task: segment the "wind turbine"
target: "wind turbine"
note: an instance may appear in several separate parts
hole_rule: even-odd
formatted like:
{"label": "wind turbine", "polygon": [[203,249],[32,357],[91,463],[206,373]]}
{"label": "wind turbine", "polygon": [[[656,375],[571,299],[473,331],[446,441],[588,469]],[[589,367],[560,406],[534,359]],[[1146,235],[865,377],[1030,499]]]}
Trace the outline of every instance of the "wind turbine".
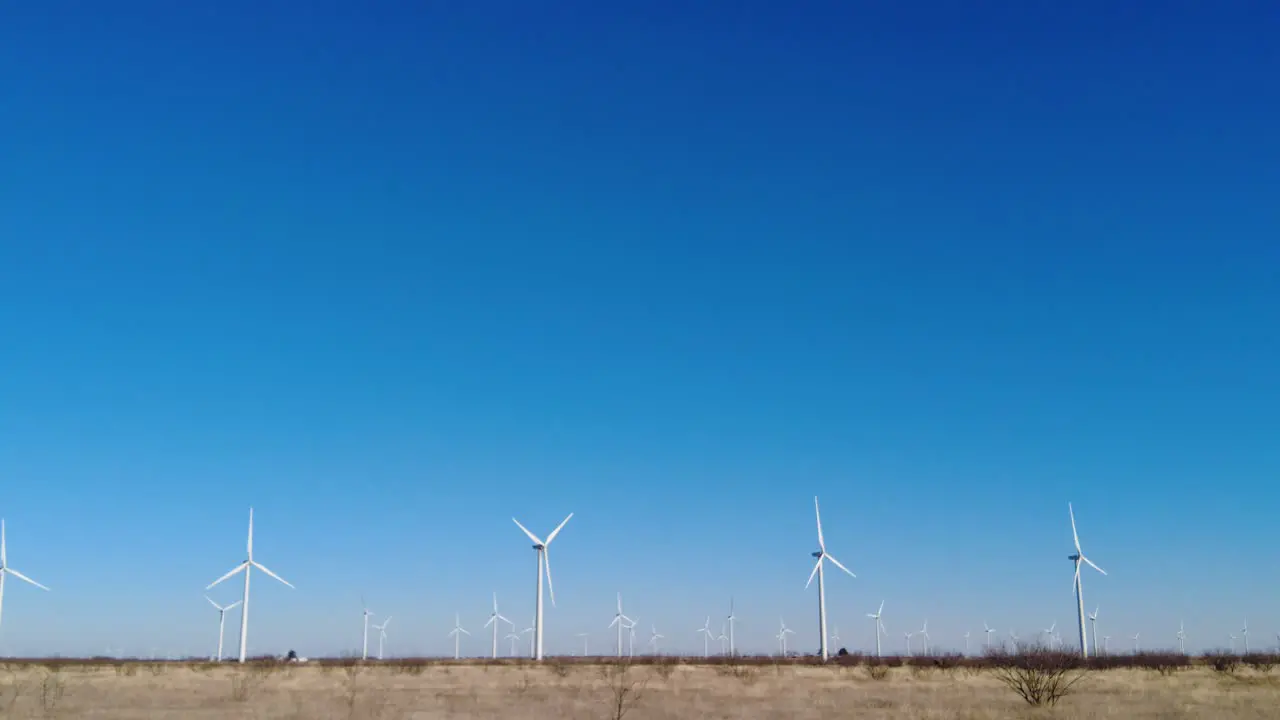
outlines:
{"label": "wind turbine", "polygon": [[628,633],[628,658],[634,657],[635,629],[637,622],[633,620],[627,627]]}
{"label": "wind turbine", "polygon": [[620,591],[617,595],[617,611],[608,627],[611,628],[616,628],[617,637],[616,644],[616,657],[622,657],[623,647],[623,633],[624,629],[628,629],[628,623],[635,623],[623,613]]}
{"label": "wind turbine", "polygon": [[1083,555],[1077,530],[1072,506],[1069,501],[1069,510],[1076,552],[1068,558],[1074,562],[1074,578],[1073,583],[1077,598],[1078,622],[1081,653],[1084,659],[1088,659],[1088,652],[1085,609],[1082,589],[1081,564],[1085,563],[1104,575],[1108,574],[1089,559]]}
{"label": "wind turbine", "polygon": [[709,627],[710,618],[708,615],[703,627],[697,631],[699,634],[703,635],[704,643],[704,653],[703,657],[706,658],[709,656],[709,642],[714,636]]}
{"label": "wind turbine", "polygon": [[521,634],[528,634],[530,637],[530,648],[529,655],[531,658],[534,656],[535,648],[534,640],[535,636],[535,628],[531,626],[521,631]]}
{"label": "wind turbine", "polygon": [[657,632],[656,628],[656,624],[653,624],[651,628],[651,634],[649,642],[652,652],[655,656],[659,654],[657,641],[665,637]]}
{"label": "wind turbine", "polygon": [[785,621],[780,618],[780,628],[779,632],[776,636],[779,642],[780,656],[784,658],[787,657],[787,634],[794,634],[794,631],[786,627]]}
{"label": "wind turbine", "polygon": [[1056,619],[1048,629],[1042,631],[1046,638],[1046,642],[1050,650],[1054,649],[1053,648],[1053,634],[1056,627]]}
{"label": "wind turbine", "polygon": [[875,622],[876,657],[881,657],[881,634],[884,633],[887,637],[887,632],[881,620],[883,611],[884,602],[883,599],[877,612],[873,614],[869,613],[867,617],[872,618]]}
{"label": "wind turbine", "polygon": [[911,638],[914,633],[908,631],[904,631],[904,635],[905,651],[906,656],[911,656],[912,653],[911,648]]}
{"label": "wind turbine", "polygon": [[249,524],[247,544],[247,559],[207,587],[206,591],[239,573],[244,572],[244,586],[243,591],[240,634],[239,663],[246,662],[248,631],[250,581],[251,569],[256,568],[265,574],[291,588],[294,586],[258,562],[253,557],[253,508],[249,509]]}
{"label": "wind turbine", "polygon": [[460,638],[462,634],[470,635],[471,634],[460,625],[460,615],[455,612],[455,627],[447,634],[455,639],[455,654],[454,659],[456,660],[460,659]]}
{"label": "wind turbine", "polygon": [[831,642],[832,640],[833,645],[839,647],[841,639],[839,635],[838,626],[834,628],[830,638]]}
{"label": "wind turbine", "polygon": [[919,633],[923,638],[923,647],[925,656],[929,656],[930,649],[929,645],[930,641],[930,637],[927,631],[927,618],[924,622],[922,629]]}
{"label": "wind turbine", "polygon": [[219,629],[216,661],[221,663],[223,654],[223,644],[225,620],[225,612],[234,608],[240,605],[241,600],[224,607],[219,605],[206,596],[206,600],[219,611]]}
{"label": "wind turbine", "polygon": [[392,618],[392,616],[388,616],[381,625],[373,625],[374,629],[378,630],[379,634],[378,643],[378,653],[377,658],[379,661],[383,660],[383,655],[384,643],[387,638],[386,629]]}
{"label": "wind turbine", "polygon": [[549,562],[548,546],[572,517],[574,513],[570,513],[550,534],[545,541],[532,533],[513,517],[513,521],[534,543],[533,548],[537,553],[537,572],[534,633],[533,642],[534,647],[533,656],[534,661],[540,661],[543,656],[543,619],[542,588],[544,571],[552,605],[555,606],[554,592]]}
{"label": "wind turbine", "polygon": [[1096,629],[1096,623],[1098,616],[1100,607],[1096,607],[1094,613],[1087,616],[1091,625],[1090,629],[1093,636],[1093,642],[1094,646],[1093,648],[1095,655],[1098,655],[1098,635]]}
{"label": "wind turbine", "polygon": [[578,633],[577,636],[582,638],[583,642],[583,648],[582,657],[588,657],[588,644],[589,634],[584,632],[582,633]]}
{"label": "wind turbine", "polygon": [[1134,642],[1134,652],[1135,654],[1139,652],[1139,644],[1140,632],[1136,634],[1131,638]]}
{"label": "wind turbine", "polygon": [[990,628],[984,620],[984,631],[986,636],[985,639],[986,649],[987,653],[990,653],[991,647],[991,635],[994,631],[994,629]]}
{"label": "wind turbine", "polygon": [[737,619],[734,610],[734,599],[731,597],[730,611],[727,617],[728,629],[728,647],[730,655],[736,655],[736,651],[734,637],[735,623]]}
{"label": "wind turbine", "polygon": [[815,575],[818,579],[819,627],[820,649],[820,656],[823,661],[827,661],[829,656],[827,642],[827,620],[825,600],[824,561],[829,560],[837,567],[852,577],[857,577],[853,573],[835,558],[826,552],[817,497],[815,495],[815,514],[816,518],[819,550],[813,553],[817,560],[806,584],[806,590],[812,582]]}
{"label": "wind turbine", "polygon": [[1248,634],[1247,617],[1244,621],[1244,626],[1242,630],[1243,643],[1244,647],[1244,654],[1248,655],[1250,652]]}
{"label": "wind turbine", "polygon": [[513,658],[517,654],[516,643],[520,640],[520,635],[514,632],[514,625],[513,627],[513,631],[505,636],[505,638],[510,640],[510,654]]}
{"label": "wind turbine", "polygon": [[1179,654],[1185,654],[1185,635],[1184,622],[1180,620],[1180,627],[1176,636],[1179,644]]}
{"label": "wind turbine", "polygon": [[1230,653],[1235,654],[1235,648],[1234,643],[1237,638],[1234,634],[1229,634],[1229,649]]}
{"label": "wind turbine", "polygon": [[0,518],[0,613],[2,613],[3,605],[3,595],[5,576],[11,575],[18,579],[28,583],[49,592],[49,589],[19,572],[8,567],[7,563],[4,520]]}
{"label": "wind turbine", "polygon": [[499,621],[507,622],[514,630],[514,624],[499,613],[496,592],[493,595],[493,611],[484,627],[488,627],[492,626],[492,652],[491,657],[495,659],[498,657],[498,643]]}
{"label": "wind turbine", "polygon": [[374,615],[367,607],[366,602],[362,596],[361,601],[362,606],[363,628],[362,653],[362,661],[367,660],[368,650],[368,640],[369,620],[370,616]]}
{"label": "wind turbine", "polygon": [[1111,636],[1107,635],[1103,637],[1103,654],[1105,655],[1109,654],[1109,639]]}
{"label": "wind turbine", "polygon": [[725,627],[722,623],[722,629],[721,633],[717,636],[717,640],[719,640],[721,645],[721,655],[726,654],[727,649],[726,644],[729,640],[729,638],[725,633]]}
{"label": "wind turbine", "polygon": [[964,649],[964,654],[967,655],[969,654],[969,647],[970,635],[972,634],[967,629],[963,636],[965,642]]}

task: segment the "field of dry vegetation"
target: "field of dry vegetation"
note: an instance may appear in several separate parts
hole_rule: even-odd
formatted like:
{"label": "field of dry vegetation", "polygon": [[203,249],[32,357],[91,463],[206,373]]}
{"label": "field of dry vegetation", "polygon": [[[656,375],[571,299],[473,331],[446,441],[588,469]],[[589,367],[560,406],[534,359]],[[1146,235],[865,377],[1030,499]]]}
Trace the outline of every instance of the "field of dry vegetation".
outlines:
{"label": "field of dry vegetation", "polygon": [[[1034,658],[976,661],[921,660],[876,662],[852,658],[822,666],[799,660],[779,661],[763,658],[701,662],[673,659],[617,660],[550,660],[539,666],[522,662],[397,661],[365,664],[342,661],[289,664],[258,662],[245,665],[171,662],[11,661],[0,667],[0,718],[55,718],[179,720],[256,719],[434,720],[447,718],[572,719],[740,718],[744,719],[909,718],[951,719],[1044,718],[1173,718],[1258,719],[1280,717],[1280,678],[1271,674],[1272,663],[1208,658],[1190,662],[1114,663],[1105,668],[1084,668],[1057,655]],[[1032,706],[1022,696],[1027,689],[1064,689],[1068,690],[1055,705]]]}

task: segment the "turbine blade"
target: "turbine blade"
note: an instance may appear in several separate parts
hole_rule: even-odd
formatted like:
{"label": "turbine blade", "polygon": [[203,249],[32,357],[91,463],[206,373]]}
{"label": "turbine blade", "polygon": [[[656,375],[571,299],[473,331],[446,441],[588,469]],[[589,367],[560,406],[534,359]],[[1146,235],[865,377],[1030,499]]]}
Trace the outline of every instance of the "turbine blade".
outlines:
{"label": "turbine blade", "polygon": [[1086,557],[1082,555],[1081,557],[1083,561],[1092,567],[1103,575],[1107,575],[1107,573],[1102,569]]}
{"label": "turbine blade", "polygon": [[877,612],[877,616],[881,615],[883,610],[884,605],[884,601],[883,599]]}
{"label": "turbine blade", "polygon": [[616,614],[611,622],[608,626],[609,629],[612,629],[615,625],[619,623],[621,616]]}
{"label": "turbine blade", "polygon": [[206,591],[242,571],[250,564],[246,561],[236,566],[235,568],[209,585],[206,589]]}
{"label": "turbine blade", "polygon": [[551,602],[553,607],[556,605],[549,558],[549,552],[544,544],[543,554],[545,570],[547,578],[548,589]]}
{"label": "turbine blade", "polygon": [[8,574],[46,591],[49,591],[49,588],[29,578],[17,571],[6,567],[4,571]]}
{"label": "turbine blade", "polygon": [[242,604],[242,600],[237,600],[237,601],[228,606],[222,609],[225,611],[230,610]]}
{"label": "turbine blade", "polygon": [[499,620],[500,620],[509,624],[514,625],[511,621],[500,614],[496,616]]}
{"label": "turbine blade", "polygon": [[289,587],[294,588],[292,584],[282,578],[267,568],[256,561],[252,561],[253,566],[257,568],[266,574]]}
{"label": "turbine blade", "polygon": [[212,606],[221,611],[223,611],[227,608],[223,608],[206,596],[205,598]]}
{"label": "turbine blade", "polygon": [[819,506],[818,503],[818,499],[815,495],[815,513],[817,524],[818,539],[820,550],[825,551],[825,546],[821,523]]}
{"label": "turbine blade", "polygon": [[535,545],[545,545],[542,540],[531,532],[521,524],[513,517],[513,522],[533,541]]}
{"label": "turbine blade", "polygon": [[573,517],[572,511],[553,531],[548,537],[545,544],[549,545],[572,517]]}
{"label": "turbine blade", "polygon": [[497,615],[491,615],[488,621],[481,627],[487,628],[491,625],[494,624],[497,619]]}
{"label": "turbine blade", "polygon": [[856,575],[846,567],[836,558],[830,554],[826,554],[825,558],[829,560],[839,568],[852,577],[856,578]]}
{"label": "turbine blade", "polygon": [[[806,589],[810,586],[820,567],[824,556],[820,556],[815,564],[807,581],[805,587]],[[731,614],[732,616],[732,609]]]}
{"label": "turbine blade", "polygon": [[467,635],[470,636],[470,632],[462,628],[458,628],[458,630]]}
{"label": "turbine blade", "polygon": [[1081,554],[1081,549],[1075,522],[1073,510],[1071,503],[1069,501],[1069,512],[1071,520],[1074,541],[1077,552]]}
{"label": "turbine blade", "polygon": [[0,567],[3,567],[7,565],[4,519],[0,519]]}

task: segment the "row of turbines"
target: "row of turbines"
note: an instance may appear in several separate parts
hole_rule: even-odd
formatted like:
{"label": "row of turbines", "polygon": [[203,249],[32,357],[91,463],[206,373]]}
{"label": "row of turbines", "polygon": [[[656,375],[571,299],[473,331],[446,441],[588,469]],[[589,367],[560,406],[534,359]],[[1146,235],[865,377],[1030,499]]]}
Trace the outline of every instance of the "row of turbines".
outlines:
{"label": "row of turbines", "polygon": [[[497,658],[500,623],[507,623],[512,631],[503,637],[511,641],[512,656],[522,635],[531,635],[529,654],[535,661],[543,658],[544,627],[543,592],[544,579],[553,607],[555,600],[548,548],[572,517],[572,512],[543,540],[513,517],[513,522],[532,541],[536,556],[535,610],[533,624],[517,634],[515,625],[499,612],[495,593],[493,609],[484,627],[491,629],[491,655]],[[255,569],[290,588],[294,586],[253,558],[253,511],[250,507],[245,559],[209,585],[205,591],[243,573],[243,594],[239,601],[223,607],[205,596],[218,613],[219,625],[217,659],[222,660],[226,612],[240,607],[239,663],[247,659],[251,573]],[[819,656],[825,661],[830,655],[829,639],[839,642],[838,631],[828,636],[826,596],[826,562],[853,578],[857,576],[827,550],[823,533],[819,503],[814,497],[818,549],[811,554],[816,559],[805,587],[810,587],[817,579]],[[1080,654],[1087,659],[1090,651],[1087,621],[1093,624],[1093,654],[1106,653],[1109,636],[1102,636],[1103,646],[1099,649],[1096,628],[1098,610],[1086,615],[1082,584],[1082,567],[1086,565],[1106,576],[1105,571],[1083,553],[1072,506],[1068,502],[1075,552],[1068,557],[1074,564],[1073,588],[1076,598]],[[704,656],[709,655],[711,641],[720,642],[722,652],[736,654],[734,631],[737,618],[731,598],[729,612],[718,636],[710,629],[710,616],[697,632],[704,640]],[[624,614],[620,592],[617,598],[617,610],[608,628],[616,631],[615,652],[622,656],[624,633],[628,640],[627,654],[634,654],[636,621]],[[50,589],[8,566],[4,519],[0,519],[0,616],[2,620],[5,578],[10,576],[46,591]],[[888,635],[883,620],[884,605],[882,601],[879,610],[866,616],[874,620],[876,655],[882,654],[881,638]],[[912,653],[912,638],[919,636],[925,653],[929,652],[930,638],[927,619],[920,630],[904,632],[906,654]],[[461,636],[471,634],[461,626],[460,615],[455,615],[454,628],[448,633],[455,641],[455,658],[461,654]],[[372,613],[362,600],[364,627],[361,659],[368,659],[368,635]],[[378,632],[378,658],[382,658],[391,616],[371,627]],[[787,654],[787,637],[795,633],[782,620],[776,637],[780,654]],[[1056,622],[1044,631],[1049,647],[1063,647],[1063,639],[1055,633]],[[1176,638],[1180,652],[1185,652],[1186,630],[1180,625]],[[654,625],[649,641],[651,649],[656,653],[661,636]],[[986,645],[989,651],[994,630],[984,622]],[[1245,652],[1249,651],[1247,620],[1242,632]],[[1131,636],[1135,652],[1139,650],[1140,634]],[[584,645],[583,654],[587,654],[587,633],[579,633]],[[1011,631],[1010,640],[1018,645],[1018,635]],[[967,654],[970,633],[963,635]],[[1233,633],[1230,637],[1232,652],[1237,638]]]}

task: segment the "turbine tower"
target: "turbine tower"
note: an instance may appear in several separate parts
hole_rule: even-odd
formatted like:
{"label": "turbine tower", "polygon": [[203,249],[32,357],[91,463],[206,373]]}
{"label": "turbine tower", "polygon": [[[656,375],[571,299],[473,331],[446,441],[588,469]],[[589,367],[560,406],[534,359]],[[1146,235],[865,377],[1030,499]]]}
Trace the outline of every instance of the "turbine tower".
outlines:
{"label": "turbine tower", "polygon": [[930,637],[927,631],[927,618],[923,624],[922,630],[918,633],[922,635],[923,643],[924,655],[928,657],[930,650]]}
{"label": "turbine tower", "polygon": [[1179,630],[1176,636],[1178,641],[1180,654],[1185,654],[1185,635],[1184,622],[1180,620],[1180,625]]}
{"label": "turbine tower", "polygon": [[1074,562],[1074,587],[1077,599],[1079,635],[1081,654],[1084,659],[1088,659],[1088,652],[1085,609],[1082,589],[1081,564],[1085,563],[1105,576],[1106,572],[1086,557],[1083,553],[1078,535],[1072,506],[1069,501],[1069,510],[1076,552],[1068,558]]}
{"label": "turbine tower", "polygon": [[383,660],[383,655],[384,643],[387,638],[386,629],[392,618],[392,616],[388,616],[381,625],[374,625],[373,628],[379,632],[378,643],[378,653],[377,658],[379,661]]}
{"label": "turbine tower", "polygon": [[984,621],[984,627],[986,651],[989,654],[991,650],[991,634],[995,631]]}
{"label": "turbine tower", "polygon": [[370,616],[374,615],[367,607],[366,602],[362,596],[361,601],[362,606],[363,628],[362,653],[362,661],[366,661],[368,654],[368,640],[369,620]]}
{"label": "turbine tower", "polygon": [[471,634],[460,625],[460,615],[455,612],[455,627],[447,634],[455,639],[455,654],[454,659],[456,660],[460,659],[460,638],[462,634],[470,635]]}
{"label": "turbine tower", "polygon": [[227,606],[220,606],[216,603],[206,596],[206,600],[219,612],[219,630],[218,637],[216,661],[221,663],[223,655],[223,645],[225,621],[225,612],[234,608],[240,605],[242,601],[238,601]]}
{"label": "turbine tower", "polygon": [[46,591],[50,589],[46,587],[15,570],[8,567],[7,562],[7,557],[4,520],[0,518],[0,613],[2,613],[3,607],[3,596],[5,577],[9,575],[35,586]]}
{"label": "turbine tower", "polygon": [[776,637],[779,642],[779,647],[780,657],[787,658],[787,634],[794,634],[794,631],[786,627],[785,621],[780,618],[780,629]]}
{"label": "turbine tower", "polygon": [[550,534],[544,542],[521,524],[513,516],[513,521],[534,543],[533,547],[537,554],[537,571],[534,634],[532,640],[534,648],[532,655],[535,661],[540,661],[543,656],[543,617],[542,588],[544,571],[552,605],[555,605],[554,591],[549,563],[548,547],[565,525],[572,517],[574,513],[570,513]]}
{"label": "turbine tower", "polygon": [[818,579],[818,590],[820,655],[823,662],[829,659],[827,640],[827,621],[825,599],[824,561],[829,560],[837,567],[852,577],[857,577],[853,573],[835,558],[826,552],[817,497],[815,495],[815,511],[819,550],[813,553],[817,560],[806,584],[806,590],[812,582],[815,575]]}
{"label": "turbine tower", "polygon": [[265,574],[291,588],[294,586],[258,562],[253,557],[253,508],[249,509],[249,523],[247,545],[247,559],[207,587],[206,591],[239,573],[244,572],[244,580],[240,634],[239,663],[246,662],[248,631],[250,581],[251,569],[256,568]]}
{"label": "turbine tower", "polygon": [[663,639],[666,637],[657,632],[655,623],[651,627],[651,634],[649,642],[651,648],[651,652],[655,655],[659,655],[658,640]]}
{"label": "turbine tower", "polygon": [[875,621],[876,631],[875,635],[876,647],[876,657],[882,657],[881,646],[881,632],[887,633],[881,621],[884,603],[883,599],[877,612],[873,614],[867,614],[867,617],[871,618]]}
{"label": "turbine tower", "polygon": [[607,628],[616,628],[617,639],[616,640],[616,657],[622,657],[623,647],[623,631],[629,627],[629,624],[634,625],[634,621],[623,613],[620,591],[617,595],[617,611],[613,619]]}
{"label": "turbine tower", "polygon": [[498,643],[499,621],[506,622],[514,629],[514,624],[499,613],[496,591],[493,595],[493,608],[492,613],[489,618],[484,627],[492,627],[491,657],[495,660],[498,656]]}
{"label": "turbine tower", "polygon": [[1242,634],[1244,649],[1244,654],[1248,655],[1250,651],[1248,634],[1249,632],[1247,622],[1247,617],[1244,621],[1244,626],[1242,630]]}
{"label": "turbine tower", "polygon": [[731,656],[736,656],[736,649],[734,636],[735,624],[737,617],[734,610],[734,601],[731,596],[730,612],[726,619],[728,626],[728,651]]}
{"label": "turbine tower", "polygon": [[1139,652],[1140,644],[1139,645],[1140,639],[1140,632],[1136,634],[1131,638],[1134,642],[1134,652],[1135,654]]}
{"label": "turbine tower", "polygon": [[582,632],[584,633],[578,633],[577,636],[582,638],[583,642],[583,646],[582,657],[588,657],[588,649],[589,633]]}

